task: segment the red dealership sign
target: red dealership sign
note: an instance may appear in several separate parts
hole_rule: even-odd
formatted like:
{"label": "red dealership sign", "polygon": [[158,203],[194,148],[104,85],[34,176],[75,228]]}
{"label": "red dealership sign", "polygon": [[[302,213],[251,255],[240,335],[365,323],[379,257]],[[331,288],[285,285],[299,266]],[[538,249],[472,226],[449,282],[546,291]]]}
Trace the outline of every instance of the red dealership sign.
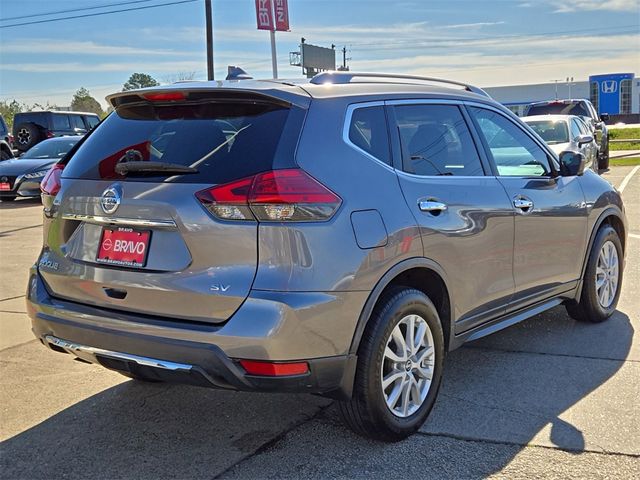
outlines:
{"label": "red dealership sign", "polygon": [[273,30],[274,28],[273,8],[272,4],[272,0],[255,0],[256,11],[257,21],[257,29],[264,30]]}
{"label": "red dealership sign", "polygon": [[289,31],[288,1],[286,0],[274,0],[275,16],[275,26],[277,31]]}
{"label": "red dealership sign", "polygon": [[288,0],[255,0],[257,23],[257,28],[261,30],[280,31],[289,31]]}

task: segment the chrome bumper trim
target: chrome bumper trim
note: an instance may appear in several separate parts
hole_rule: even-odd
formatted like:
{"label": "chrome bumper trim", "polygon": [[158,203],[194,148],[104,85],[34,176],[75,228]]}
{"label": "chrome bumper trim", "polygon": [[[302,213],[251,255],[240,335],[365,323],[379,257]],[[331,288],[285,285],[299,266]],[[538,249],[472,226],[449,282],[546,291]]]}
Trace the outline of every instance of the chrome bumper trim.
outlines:
{"label": "chrome bumper trim", "polygon": [[130,218],[112,217],[78,214],[63,214],[62,218],[66,220],[74,220],[105,225],[112,225],[138,227],[171,228],[177,228],[175,222],[172,220],[153,220]]}
{"label": "chrome bumper trim", "polygon": [[80,357],[81,358],[92,357],[96,364],[96,356],[102,356],[136,363],[140,365],[173,371],[189,371],[193,369],[192,365],[178,363],[124,353],[111,351],[93,347],[78,344],[61,339],[51,335],[45,335],[44,339],[50,344],[54,345]]}

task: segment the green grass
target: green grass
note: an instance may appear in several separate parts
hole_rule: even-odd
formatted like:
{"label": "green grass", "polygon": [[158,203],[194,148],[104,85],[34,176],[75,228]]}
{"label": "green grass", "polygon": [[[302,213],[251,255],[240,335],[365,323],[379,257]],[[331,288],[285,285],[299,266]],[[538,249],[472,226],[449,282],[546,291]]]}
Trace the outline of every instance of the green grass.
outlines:
{"label": "green grass", "polygon": [[640,150],[640,142],[620,142],[622,143],[614,142],[616,143],[611,142],[609,148],[614,151],[619,150]]}
{"label": "green grass", "polygon": [[609,127],[609,138],[618,140],[625,139],[640,139],[640,128],[617,128]]}
{"label": "green grass", "polygon": [[640,165],[640,157],[625,157],[623,158],[615,158],[617,159],[611,158],[610,161],[610,166],[633,166]]}

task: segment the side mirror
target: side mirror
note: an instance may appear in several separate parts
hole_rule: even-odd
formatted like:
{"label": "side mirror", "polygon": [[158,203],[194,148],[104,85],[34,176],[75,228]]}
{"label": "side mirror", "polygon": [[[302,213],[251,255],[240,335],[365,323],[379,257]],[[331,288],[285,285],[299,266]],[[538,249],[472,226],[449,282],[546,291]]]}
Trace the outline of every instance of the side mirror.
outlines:
{"label": "side mirror", "polygon": [[577,142],[579,147],[585,144],[591,143],[593,140],[593,136],[589,135],[581,135],[577,137]]}
{"label": "side mirror", "polygon": [[601,121],[605,122],[610,120],[610,115],[606,113],[604,113],[600,115],[600,117]]}
{"label": "side mirror", "polygon": [[586,166],[586,162],[584,157],[581,153],[570,151],[565,151],[559,154],[560,166],[560,176],[579,176],[583,174]]}

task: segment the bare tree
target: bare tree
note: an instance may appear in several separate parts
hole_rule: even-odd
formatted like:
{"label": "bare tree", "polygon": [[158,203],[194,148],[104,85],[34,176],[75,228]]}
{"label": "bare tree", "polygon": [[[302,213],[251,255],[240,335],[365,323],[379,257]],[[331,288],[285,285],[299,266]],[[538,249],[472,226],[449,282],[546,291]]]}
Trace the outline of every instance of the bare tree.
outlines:
{"label": "bare tree", "polygon": [[164,76],[162,81],[165,83],[173,83],[181,81],[187,81],[194,80],[196,73],[195,71],[182,71]]}

